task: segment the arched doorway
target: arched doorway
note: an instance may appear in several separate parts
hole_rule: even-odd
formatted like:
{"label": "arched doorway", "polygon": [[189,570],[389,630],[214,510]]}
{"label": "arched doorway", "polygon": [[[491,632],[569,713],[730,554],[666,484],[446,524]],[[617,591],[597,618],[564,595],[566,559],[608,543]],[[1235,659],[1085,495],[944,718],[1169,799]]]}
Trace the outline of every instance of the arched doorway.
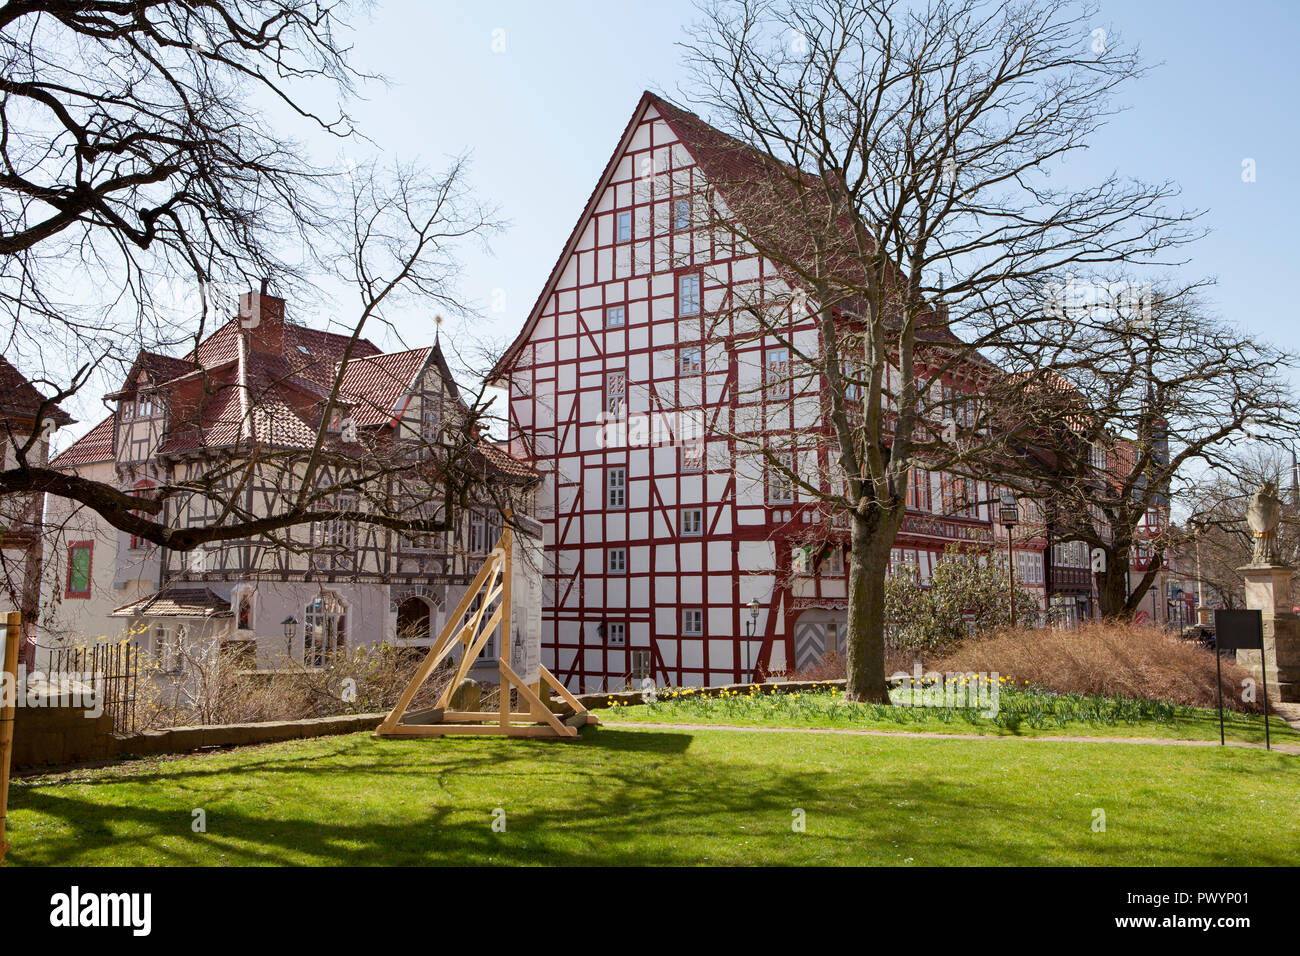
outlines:
{"label": "arched doorway", "polygon": [[432,630],[432,606],[422,598],[411,595],[400,603],[397,610],[396,637],[400,640],[413,640],[424,641],[430,637]]}
{"label": "arched doorway", "polygon": [[815,608],[802,611],[794,621],[794,650],[796,671],[804,670],[820,663],[830,652],[844,655],[847,617],[844,610]]}

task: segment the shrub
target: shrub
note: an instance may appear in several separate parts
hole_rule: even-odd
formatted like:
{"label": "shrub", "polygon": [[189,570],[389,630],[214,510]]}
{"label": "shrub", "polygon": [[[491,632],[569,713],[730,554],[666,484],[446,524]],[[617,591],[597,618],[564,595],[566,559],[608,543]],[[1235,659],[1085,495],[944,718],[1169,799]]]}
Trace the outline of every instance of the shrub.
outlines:
{"label": "shrub", "polygon": [[[1041,689],[1056,692],[1169,701],[1178,704],[1207,708],[1217,707],[1215,652],[1152,627],[1096,623],[1073,629],[1004,629],[982,639],[972,639],[934,659],[926,658],[926,669],[944,672],[996,672]],[[1246,702],[1242,700],[1243,681],[1250,675],[1229,658],[1222,661],[1225,706],[1243,712],[1262,712],[1262,701]]]}
{"label": "shrub", "polygon": [[[950,546],[934,569],[927,585],[922,584],[915,573],[894,573],[887,577],[885,587],[887,644],[902,651],[925,652],[952,646],[972,635],[1007,626],[1009,622],[1006,572],[983,553],[964,551]],[[1016,590],[1017,614],[1020,621],[1036,621],[1042,609],[1039,601],[1018,586]]]}

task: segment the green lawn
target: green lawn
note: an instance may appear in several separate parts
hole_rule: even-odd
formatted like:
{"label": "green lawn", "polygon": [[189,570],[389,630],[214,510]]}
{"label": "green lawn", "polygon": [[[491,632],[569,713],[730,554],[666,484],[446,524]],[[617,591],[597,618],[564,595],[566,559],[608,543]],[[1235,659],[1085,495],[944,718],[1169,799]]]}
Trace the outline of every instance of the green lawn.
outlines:
{"label": "green lawn", "polygon": [[[1254,750],[1010,740],[957,740],[721,731],[682,732],[626,728],[588,728],[581,743],[476,739],[375,741],[365,734],[287,743],[14,781],[10,818],[10,864],[149,865],[535,863],[570,864],[828,864],[1293,865],[1300,862],[1300,758]],[[191,832],[193,809],[205,810],[207,833]],[[493,810],[505,810],[506,832],[493,832]],[[803,810],[807,832],[793,832],[795,810]],[[1096,810],[1105,811],[1105,832],[1093,832]]]}
{"label": "green lawn", "polygon": [[[1109,736],[1194,740],[1219,740],[1218,712],[1151,701],[1049,694],[1029,688],[1000,688],[996,715],[982,716],[978,708],[954,707],[882,707],[846,703],[841,692],[772,693],[758,684],[753,693],[740,692],[724,697],[708,697],[691,691],[668,691],[651,703],[602,709],[599,716],[607,723],[683,723],[757,726],[817,727],[1013,736]],[[1264,743],[1263,716],[1225,711],[1225,735],[1228,740]],[[1275,715],[1269,723],[1273,743],[1300,744],[1300,733]],[[908,691],[894,691],[895,701],[903,700]]]}

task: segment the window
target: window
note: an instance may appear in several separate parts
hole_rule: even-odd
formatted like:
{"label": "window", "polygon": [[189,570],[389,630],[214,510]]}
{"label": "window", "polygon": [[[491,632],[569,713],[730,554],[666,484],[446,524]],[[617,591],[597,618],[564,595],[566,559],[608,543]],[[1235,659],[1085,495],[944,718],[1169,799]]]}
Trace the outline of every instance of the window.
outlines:
{"label": "window", "polygon": [[173,631],[164,625],[156,625],[153,630],[155,656],[163,673],[169,675],[180,675],[184,669],[184,650],[183,645],[186,633],[185,625],[181,624]]}
{"label": "window", "polygon": [[614,623],[606,622],[602,625],[606,642],[609,646],[622,647],[626,645],[626,625],[621,622]]}
{"label": "window", "polygon": [[624,305],[608,306],[605,311],[605,328],[620,328],[626,325],[626,310]]}
{"label": "window", "polygon": [[906,500],[906,506],[911,509],[923,511],[931,511],[930,473],[924,469],[914,468],[909,470]]}
{"label": "window", "polygon": [[767,390],[769,397],[778,398],[788,397],[790,393],[790,354],[788,348],[774,348],[767,351],[766,370]]}
{"label": "window", "polygon": [[607,572],[611,574],[622,574],[626,573],[627,560],[627,553],[625,548],[610,548],[607,552]]}
{"label": "window", "polygon": [[698,472],[703,470],[704,448],[703,442],[692,442],[681,446],[681,472]]}
{"label": "window", "polygon": [[843,552],[839,546],[832,546],[823,562],[823,574],[829,576],[842,577],[845,573]]}
{"label": "window", "polygon": [[682,613],[682,632],[683,636],[701,636],[703,633],[703,611],[699,609],[685,609]]}
{"label": "window", "polygon": [[237,608],[237,630],[253,630],[253,596],[251,591],[243,590],[238,593]]}
{"label": "window", "polygon": [[627,410],[627,378],[625,370],[607,373],[605,381],[605,406],[607,413],[617,419],[621,419],[625,417]]}
{"label": "window", "polygon": [[691,203],[689,199],[678,199],[673,202],[672,207],[673,212],[672,219],[672,231],[677,232],[689,230],[691,226]]}
{"label": "window", "polygon": [[626,242],[631,240],[632,236],[632,215],[631,211],[623,211],[616,214],[615,242]]}
{"label": "window", "polygon": [[91,594],[91,582],[93,547],[93,541],[72,542],[68,547],[68,566],[65,597],[70,598],[89,598]]}
{"label": "window", "polygon": [[703,525],[703,508],[684,508],[681,512],[681,535],[701,536]]}
{"label": "window", "polygon": [[700,291],[700,274],[687,274],[679,276],[677,289],[678,295],[678,316],[697,315],[701,312]]}
{"label": "window", "polygon": [[339,595],[330,591],[321,593],[305,610],[304,653],[304,663],[311,667],[321,667],[346,647],[346,609]]}
{"label": "window", "polygon": [[941,473],[941,495],[944,514],[978,518],[979,509],[977,483],[972,479]]}
{"label": "window", "polygon": [[[350,551],[355,547],[356,531],[356,521],[345,517],[336,517],[312,523],[313,543],[319,546],[336,549],[342,551]],[[329,506],[330,510],[345,512],[355,512],[360,507],[356,492],[339,492]]]}
{"label": "window", "polygon": [[606,485],[607,507],[612,508],[622,508],[626,506],[626,469],[622,467],[608,469],[606,475]]}
{"label": "window", "polygon": [[487,513],[476,512],[472,514],[469,522],[470,542],[470,553],[475,554],[486,554],[495,546],[501,535],[502,523],[501,515],[497,512]]}
{"label": "window", "polygon": [[634,650],[630,652],[631,662],[631,676],[634,681],[641,681],[651,676],[651,652],[647,650]]}
{"label": "window", "polygon": [[693,346],[682,348],[679,353],[679,374],[693,374],[700,373],[702,369],[702,355],[700,347]]}
{"label": "window", "polygon": [[794,502],[794,483],[792,475],[795,471],[795,456],[781,456],[780,464],[768,464],[768,486],[769,502],[773,504],[788,504]]}

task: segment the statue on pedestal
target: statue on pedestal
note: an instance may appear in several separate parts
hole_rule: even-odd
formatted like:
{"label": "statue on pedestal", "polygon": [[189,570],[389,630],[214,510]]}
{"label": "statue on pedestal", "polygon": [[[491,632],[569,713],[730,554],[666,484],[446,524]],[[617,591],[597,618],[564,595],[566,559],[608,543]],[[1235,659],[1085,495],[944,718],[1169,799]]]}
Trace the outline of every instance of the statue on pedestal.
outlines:
{"label": "statue on pedestal", "polygon": [[1246,520],[1254,535],[1254,547],[1250,567],[1265,567],[1280,564],[1276,529],[1282,515],[1282,503],[1278,495],[1277,481],[1266,479],[1248,501],[1246,512]]}

